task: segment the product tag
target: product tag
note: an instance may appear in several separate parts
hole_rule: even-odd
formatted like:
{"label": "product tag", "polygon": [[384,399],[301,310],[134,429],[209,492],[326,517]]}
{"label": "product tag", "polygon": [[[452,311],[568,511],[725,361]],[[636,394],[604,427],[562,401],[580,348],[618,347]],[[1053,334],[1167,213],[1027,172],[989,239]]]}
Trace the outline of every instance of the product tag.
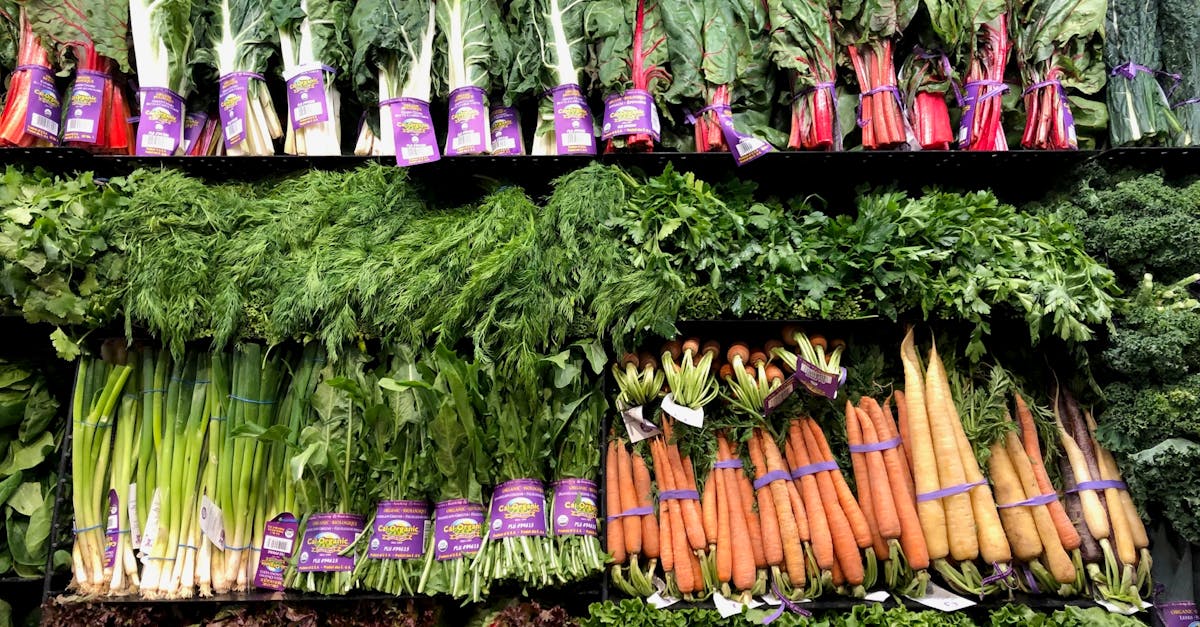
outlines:
{"label": "product tag", "polygon": [[149,555],[156,540],[159,530],[159,523],[161,503],[160,494],[160,488],[156,488],[153,494],[145,528],[141,538],[139,549],[143,563]]}
{"label": "product tag", "polygon": [[696,428],[700,428],[703,426],[704,416],[703,408],[696,408],[696,409],[684,407],[675,402],[671,393],[668,393],[663,399],[661,405],[663,411],[669,415],[683,423]]}
{"label": "product tag", "polygon": [[881,603],[887,601],[890,597],[890,593],[887,591],[876,591],[866,594],[863,598],[864,600]]}
{"label": "product tag", "polygon": [[813,393],[831,399],[835,399],[839,388],[846,379],[847,371],[843,366],[838,374],[832,374],[822,370],[801,357],[797,357],[796,369],[792,376],[797,381]]}
{"label": "product tag", "polygon": [[308,63],[297,67],[284,75],[289,115],[294,129],[300,129],[313,125],[326,122],[330,119],[327,107],[325,85],[325,72],[333,70],[319,63]]}
{"label": "product tag", "polygon": [[225,535],[222,510],[204,493],[201,498],[200,511],[200,527],[203,534],[220,550],[225,550]]}
{"label": "product tag", "polygon": [[390,120],[397,164],[401,166],[410,166],[438,161],[441,157],[429,109],[429,103],[421,100],[409,98],[388,99],[381,103],[381,120]]}
{"label": "product tag", "polygon": [[764,155],[775,151],[774,147],[766,141],[752,135],[745,135],[737,131],[730,108],[726,107],[718,107],[715,111],[720,129],[727,145],[738,166],[748,163]]}
{"label": "product tag", "polygon": [[421,558],[424,554],[426,528],[430,512],[429,505],[423,501],[409,500],[389,500],[378,503],[374,523],[366,557],[374,559],[385,559],[400,560]]}
{"label": "product tag", "polygon": [[[184,123],[183,152],[186,155],[191,153],[193,147],[202,138],[203,132],[208,121],[208,115],[202,112],[197,113],[188,113],[185,117]],[[203,156],[207,154],[207,150],[203,149],[198,152],[198,156]]]}
{"label": "product tag", "polygon": [[127,505],[128,508],[127,515],[129,522],[131,537],[131,546],[140,551],[141,528],[137,510],[137,483],[131,483],[128,488]]}
{"label": "product tag", "polygon": [[1142,610],[1148,609],[1153,606],[1145,601],[1141,601],[1137,606],[1126,604],[1115,604],[1107,600],[1096,598],[1096,603],[1111,613],[1130,616]]}
{"label": "product tag", "polygon": [[153,87],[145,87],[140,90],[141,100],[141,111],[137,125],[136,156],[171,156],[177,152],[183,142],[184,106],[183,98],[169,89]]}
{"label": "product tag", "polygon": [[593,120],[584,95],[577,84],[563,84],[552,89],[552,102],[557,155],[595,155],[596,151]]}
{"label": "product tag", "polygon": [[666,594],[667,587],[664,581],[660,578],[655,576],[652,583],[657,591],[647,598],[647,603],[657,609],[663,609],[679,602],[679,599],[670,596]]}
{"label": "product tag", "polygon": [[474,86],[468,86],[455,89],[449,95],[449,118],[445,152],[446,156],[454,156],[485,153],[490,150],[490,125],[488,119],[488,111],[483,90]]}
{"label": "product tag", "polygon": [[925,597],[904,596],[928,607],[945,612],[955,612],[976,605],[974,601],[958,596],[930,581],[927,585]]}
{"label": "product tag", "polygon": [[23,69],[29,73],[29,90],[27,96],[27,110],[25,122],[25,133],[57,145],[59,139],[61,104],[55,87],[53,74],[49,68],[38,65],[19,66],[18,71]]}
{"label": "product tag", "polygon": [[490,531],[489,538],[494,539],[525,536],[545,536],[547,531],[545,490],[541,481],[534,479],[515,479],[504,482],[497,486],[493,493],[489,517]]}
{"label": "product tag", "polygon": [[712,597],[717,610],[723,619],[742,614],[745,607],[752,609],[760,607],[763,603],[752,598],[745,605],[741,602],[730,599],[718,592],[715,592]]}
{"label": "product tag", "polygon": [[225,145],[228,150],[234,148],[247,139],[246,126],[249,97],[249,88],[250,80],[257,75],[249,72],[233,72],[219,78],[219,94],[218,107]]}
{"label": "product tag", "polygon": [[1173,601],[1164,603],[1159,603],[1156,608],[1156,612],[1165,627],[1192,627],[1200,623],[1200,613],[1197,609],[1196,601]]}
{"label": "product tag", "polygon": [[521,130],[518,110],[514,107],[493,107],[490,112],[491,154],[499,156],[513,156],[525,154],[525,147]]}
{"label": "product tag", "polygon": [[105,73],[78,68],[70,96],[63,138],[65,142],[97,144],[103,108],[103,99],[105,90],[110,77]]}
{"label": "product tag", "polygon": [[119,517],[120,508],[118,495],[115,489],[109,489],[108,494],[108,504],[105,539],[104,560],[105,568],[111,568],[115,563],[120,538]]}
{"label": "product tag", "polygon": [[435,507],[435,527],[434,534],[435,556],[437,560],[441,561],[474,555],[479,549],[482,543],[484,518],[484,509],[482,504],[472,503],[463,498],[437,503]]}
{"label": "product tag", "polygon": [[552,506],[551,517],[554,535],[563,536],[570,535],[597,536],[599,527],[598,514],[598,487],[596,482],[588,479],[574,478],[566,478],[552,483]]}
{"label": "product tag", "polygon": [[284,573],[293,553],[295,537],[298,529],[298,522],[290,512],[283,512],[265,524],[263,542],[258,565],[254,579],[254,587],[279,591],[284,589]]}
{"label": "product tag", "polygon": [[775,595],[773,591],[768,591],[762,598],[763,603],[769,606],[776,607],[782,605],[782,601]]}
{"label": "product tag", "polygon": [[651,136],[654,141],[659,141],[659,121],[653,98],[650,93],[644,90],[628,90],[622,94],[611,96],[606,100],[601,139],[608,140],[617,137],[643,134]]}
{"label": "product tag", "polygon": [[321,513],[312,515],[308,520],[301,543],[297,571],[302,572],[344,572],[353,570],[355,563],[355,554],[340,555],[346,548],[355,542],[359,534],[363,531],[364,521],[362,516],[356,514],[338,513]]}
{"label": "product tag", "polygon": [[644,410],[644,406],[636,406],[623,411],[621,414],[631,443],[635,443],[658,435],[660,431],[654,424],[643,417]]}
{"label": "product tag", "polygon": [[788,377],[779,387],[768,394],[764,401],[763,414],[767,416],[784,403],[794,392],[796,384],[794,378]]}

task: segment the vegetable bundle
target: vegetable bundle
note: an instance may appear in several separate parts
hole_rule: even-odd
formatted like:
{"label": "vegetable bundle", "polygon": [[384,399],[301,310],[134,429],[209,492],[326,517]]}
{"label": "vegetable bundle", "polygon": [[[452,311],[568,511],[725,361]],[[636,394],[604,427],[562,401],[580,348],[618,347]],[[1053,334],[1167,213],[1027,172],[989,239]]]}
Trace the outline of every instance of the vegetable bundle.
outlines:
{"label": "vegetable bundle", "polygon": [[907,143],[911,134],[907,119],[903,112],[903,99],[897,85],[893,46],[916,12],[918,5],[917,0],[903,0],[881,4],[875,4],[858,0],[842,0],[838,5],[838,18],[843,25],[838,35],[845,46],[860,88],[858,122],[862,130],[862,144],[865,149],[894,148]]}
{"label": "vegetable bundle", "polygon": [[129,28],[132,37],[139,91],[139,116],[135,144],[137,155],[154,156],[168,156],[186,153],[185,142],[185,102],[192,88],[190,66],[196,43],[193,38],[192,16],[193,4],[190,0],[163,2],[144,0],[129,0],[130,17]]}
{"label": "vegetable bundle", "polygon": [[9,83],[3,111],[0,115],[0,145],[23,147],[54,145],[58,140],[61,104],[53,78],[49,57],[41,41],[32,28],[26,8],[21,7],[18,22],[20,31],[19,48],[16,65]]}
{"label": "vegetable bundle", "polygon": [[1170,137],[1179,131],[1179,124],[1171,110],[1165,94],[1156,77],[1163,70],[1157,26],[1159,10],[1158,2],[1113,1],[1108,3],[1105,25],[1105,61],[1111,70],[1107,91],[1111,145],[1118,146],[1134,143],[1156,142]]}
{"label": "vegetable bundle", "polygon": [[770,50],[772,60],[776,67],[788,71],[790,77],[791,121],[788,147],[794,149],[840,150],[842,146],[842,134],[837,115],[836,73],[837,69],[833,16],[830,3],[819,0],[770,0],[767,4],[772,28]]}
{"label": "vegetable bundle", "polygon": [[660,120],[656,104],[671,85],[672,79],[666,68],[669,57],[669,36],[663,24],[661,3],[657,0],[591,0],[584,12],[585,28],[589,39],[595,43],[598,62],[598,83],[604,91],[605,103],[601,138],[606,141],[605,152],[622,151],[651,152],[660,135]]}
{"label": "vegetable bundle", "polygon": [[270,59],[275,54],[279,39],[267,3],[232,0],[219,0],[212,3],[211,25],[212,35],[201,52],[217,72],[219,86],[218,105],[226,155],[274,155],[273,141],[283,136],[283,130],[263,75]]}
{"label": "vegetable bundle", "polygon": [[350,53],[345,34],[352,7],[348,0],[285,0],[271,3],[272,18],[278,29],[284,76],[286,82],[288,127],[285,138],[284,153],[296,155],[341,155],[341,97],[335,81],[336,74],[350,67]]}

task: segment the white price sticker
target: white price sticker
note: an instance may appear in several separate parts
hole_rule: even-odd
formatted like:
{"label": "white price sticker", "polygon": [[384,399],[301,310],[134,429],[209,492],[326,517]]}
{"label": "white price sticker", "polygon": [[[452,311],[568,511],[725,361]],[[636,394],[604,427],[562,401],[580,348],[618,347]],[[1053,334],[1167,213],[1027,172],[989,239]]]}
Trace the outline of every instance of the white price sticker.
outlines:
{"label": "white price sticker", "polygon": [[623,411],[622,416],[631,444],[657,436],[660,432],[656,425],[644,418],[644,406],[637,406]]}
{"label": "white price sticker", "polygon": [[905,596],[928,607],[945,612],[953,612],[977,605],[974,601],[958,596],[934,583],[930,582],[927,586],[926,595],[922,597]]}
{"label": "white price sticker", "polygon": [[679,599],[666,595],[666,584],[660,577],[654,577],[653,583],[657,591],[647,598],[647,603],[658,609],[663,609],[679,602]]}
{"label": "white price sticker", "polygon": [[744,608],[748,607],[752,609],[762,606],[762,602],[755,600],[752,598],[746,603],[730,599],[719,593],[713,593],[713,600],[717,610],[723,619],[742,614]]}
{"label": "white price sticker", "polygon": [[864,600],[881,603],[887,601],[890,597],[890,593],[887,591],[877,591],[866,594],[863,598]]}
{"label": "white price sticker", "polygon": [[141,530],[137,510],[137,483],[131,483],[128,488],[127,501],[127,515],[129,522],[132,546],[136,547],[140,547]]}
{"label": "white price sticker", "polygon": [[143,562],[148,558],[157,537],[159,530],[159,523],[161,503],[160,489],[156,488],[152,498],[151,504],[144,533],[142,535],[139,549]]}
{"label": "white price sticker", "polygon": [[662,399],[662,408],[664,412],[683,423],[696,428],[703,428],[704,414],[703,408],[697,408],[695,409],[682,406],[675,402],[673,395],[669,393]]}
{"label": "white price sticker", "polygon": [[205,494],[201,497],[200,512],[200,525],[202,533],[220,550],[224,550],[224,543],[225,535],[223,521],[223,511]]}
{"label": "white price sticker", "polygon": [[781,605],[782,601],[772,591],[762,596],[762,601],[766,604],[770,606],[775,607]]}
{"label": "white price sticker", "polygon": [[1152,607],[1150,603],[1140,600],[1138,606],[1127,604],[1115,604],[1109,601],[1098,598],[1096,600],[1097,604],[1104,608],[1109,612],[1129,616],[1135,614],[1142,610],[1148,609]]}

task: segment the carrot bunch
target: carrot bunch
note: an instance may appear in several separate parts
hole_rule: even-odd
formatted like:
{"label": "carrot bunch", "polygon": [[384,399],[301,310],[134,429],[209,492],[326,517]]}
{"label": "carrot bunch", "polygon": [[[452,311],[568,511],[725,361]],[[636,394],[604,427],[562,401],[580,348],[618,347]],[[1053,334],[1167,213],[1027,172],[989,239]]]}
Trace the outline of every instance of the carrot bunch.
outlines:
{"label": "carrot bunch", "polygon": [[654,476],[659,492],[659,517],[658,540],[662,570],[666,576],[668,589],[688,599],[705,598],[712,591],[713,573],[706,568],[708,540],[704,524],[694,469],[690,457],[681,455],[678,445],[672,440],[673,422],[665,417],[663,424],[663,435],[649,441],[654,467]]}
{"label": "carrot bunch", "polygon": [[[660,537],[651,494],[652,489],[649,469],[640,453],[630,453],[624,440],[615,438],[610,441],[606,457],[606,470],[607,550],[612,557],[613,564],[611,572],[613,582],[620,589],[630,595],[647,596],[654,593],[653,574],[660,554],[659,545]],[[646,567],[642,567],[642,559],[646,560]]]}
{"label": "carrot bunch", "polygon": [[700,339],[692,337],[681,342],[671,341],[665,344],[660,353],[665,376],[672,400],[676,404],[686,408],[702,411],[703,407],[715,399],[718,394],[713,365],[720,348],[716,342],[710,341],[701,345]]}
{"label": "carrot bunch", "polygon": [[[54,91],[53,78],[48,54],[33,31],[24,8],[21,8],[19,20],[21,32],[16,67],[11,76],[4,108],[0,118],[0,146],[31,147],[49,147],[57,144],[59,127],[57,95]],[[42,97],[56,100],[51,116],[41,115],[39,92]]]}
{"label": "carrot bunch", "polygon": [[665,381],[665,374],[659,367],[659,361],[648,353],[636,354],[627,352],[619,363],[612,366],[612,375],[618,386],[619,392],[616,402],[620,411],[644,405],[661,394]]}
{"label": "carrot bunch", "polygon": [[792,351],[782,346],[774,346],[771,350],[772,354],[780,358],[791,370],[795,371],[800,357],[810,364],[829,374],[840,374],[840,360],[846,346],[845,342],[839,339],[828,341],[821,335],[808,336],[802,329],[790,325],[783,328],[783,339],[785,344],[796,349]]}
{"label": "carrot bunch", "polygon": [[[871,397],[863,396],[856,408],[848,399],[846,403],[846,428],[859,504],[871,530],[872,546],[867,548],[867,560],[876,559],[885,561],[885,580],[888,588],[923,597],[928,579],[929,555],[917,513],[913,481],[898,427],[891,411],[891,396],[881,404]],[[897,391],[899,407],[904,416],[903,394]]]}
{"label": "carrot bunch", "polygon": [[935,347],[930,350],[927,369],[922,373],[911,327],[900,346],[905,381],[906,429],[903,445],[910,451],[918,513],[932,565],[952,587],[966,594],[985,594],[984,578],[974,563],[979,557],[994,567],[992,582],[1002,582],[1011,576],[1012,551],[1000,518],[991,489],[982,473],[955,407],[945,369]]}
{"label": "carrot bunch", "polygon": [[784,378],[782,370],[772,363],[772,343],[768,343],[764,349],[751,349],[744,343],[734,343],[727,352],[728,362],[719,367],[718,376],[729,388],[732,393],[723,395],[737,412],[751,416],[758,417],[763,414],[767,396],[783,384]]}
{"label": "carrot bunch", "polygon": [[1066,505],[1069,513],[1078,513],[1084,524],[1075,524],[1081,538],[1081,550],[1086,569],[1098,596],[1112,603],[1140,607],[1143,594],[1149,594],[1151,561],[1148,549],[1149,541],[1145,528],[1118,471],[1113,455],[1095,440],[1095,423],[1090,413],[1082,409],[1067,390],[1055,394],[1054,415],[1064,455],[1060,461],[1067,496]]}
{"label": "carrot bunch", "polygon": [[769,568],[775,591],[792,600],[818,597],[821,591],[819,579],[811,579],[808,574],[811,552],[809,547],[812,537],[806,510],[788,467],[774,439],[765,428],[755,427],[747,446],[752,466],[762,540],[764,564]]}
{"label": "carrot bunch", "polygon": [[[753,487],[743,469],[742,461],[724,433],[717,433],[717,459],[705,482],[702,500],[702,514],[704,529],[708,542],[708,556],[722,594],[745,604],[749,602],[753,595],[765,594],[767,569],[762,526],[759,515],[756,511]],[[771,540],[779,539],[777,532]]]}

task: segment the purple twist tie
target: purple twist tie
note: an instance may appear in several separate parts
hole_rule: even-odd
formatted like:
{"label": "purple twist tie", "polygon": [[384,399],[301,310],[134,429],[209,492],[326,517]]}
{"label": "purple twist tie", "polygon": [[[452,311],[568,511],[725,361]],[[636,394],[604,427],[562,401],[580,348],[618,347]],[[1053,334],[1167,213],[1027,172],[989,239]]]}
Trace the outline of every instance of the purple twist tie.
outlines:
{"label": "purple twist tie", "polygon": [[693,125],[697,122],[698,117],[709,111],[730,110],[731,112],[731,106],[727,104],[713,104],[704,107],[695,112],[692,112],[685,109],[685,118],[687,123]]}
{"label": "purple twist tie", "polygon": [[1047,505],[1057,501],[1059,497],[1056,493],[1049,493],[1036,496],[1017,502],[1006,504],[997,504],[996,507],[1001,509],[1028,506],[1034,506]]}
{"label": "purple twist tie", "polygon": [[741,459],[731,459],[729,460],[717,461],[711,466],[715,469],[740,469],[744,467]]}
{"label": "purple twist tie", "polygon": [[782,602],[772,614],[764,618],[762,624],[769,624],[780,618],[785,610],[807,617],[811,617],[813,615],[807,610],[794,603],[784,595],[780,593],[776,583],[772,580],[772,591],[776,597]]}
{"label": "purple twist tie", "polygon": [[987,484],[986,480],[976,481],[978,482],[960,484],[932,492],[916,495],[916,502],[922,502],[941,499],[967,492],[976,487],[982,486]]}
{"label": "purple twist tie", "polygon": [[902,114],[904,110],[904,106],[900,90],[894,85],[886,85],[874,88],[860,94],[858,99],[859,101],[856,110],[857,123],[859,127],[865,127],[871,120],[862,118],[862,106],[864,97],[876,94],[890,91],[895,98]]}
{"label": "purple twist tie", "polygon": [[1187,100],[1182,101],[1171,106],[1172,110],[1173,109],[1196,104],[1200,104],[1200,98],[1192,98]]}
{"label": "purple twist tie", "polygon": [[918,58],[933,61],[940,61],[941,69],[954,92],[957,103],[961,106],[962,98],[960,87],[953,77],[953,69],[949,59],[945,52],[939,50],[927,51],[919,45],[914,47],[914,55]]}
{"label": "purple twist tie", "polygon": [[[1012,576],[1014,572],[1011,567],[1001,567],[1001,565],[997,563],[993,563],[993,574],[981,580],[981,585],[988,585],[1005,580]],[[980,597],[981,599],[985,596],[981,590]]]}
{"label": "purple twist tie", "polygon": [[1066,492],[1075,493],[1087,490],[1094,491],[1109,489],[1127,490],[1127,485],[1124,481],[1110,480],[1095,480],[1080,482],[1073,488]]}
{"label": "purple twist tie", "polygon": [[760,478],[755,480],[753,484],[754,489],[757,490],[764,488],[773,482],[781,480],[786,481],[792,479],[786,471],[776,470],[765,474]]}
{"label": "purple twist tie", "polygon": [[1022,568],[1021,571],[1023,574],[1026,582],[1029,587],[1031,592],[1035,594],[1040,594],[1040,589],[1031,573],[1030,569],[1026,568]]}
{"label": "purple twist tie", "polygon": [[667,490],[669,491],[664,491],[659,494],[659,500],[701,500],[698,492],[694,490]]}
{"label": "purple twist tie", "polygon": [[885,441],[875,443],[858,445],[852,444],[848,446],[851,453],[867,453],[883,451],[899,447],[902,443],[900,437],[896,437]]}
{"label": "purple twist tie", "polygon": [[837,471],[838,467],[835,461],[830,460],[811,464],[791,470],[791,478],[796,479],[825,471]]}
{"label": "purple twist tie", "polygon": [[630,509],[618,514],[607,516],[606,521],[611,522],[620,518],[635,516],[652,515],[655,509],[651,506],[644,506]]}
{"label": "purple twist tie", "polygon": [[1029,86],[1022,91],[1022,96],[1026,95],[1042,87],[1056,86],[1061,96],[1065,99],[1066,95],[1065,89],[1061,82],[1057,79],[1050,79],[1035,83]]}

